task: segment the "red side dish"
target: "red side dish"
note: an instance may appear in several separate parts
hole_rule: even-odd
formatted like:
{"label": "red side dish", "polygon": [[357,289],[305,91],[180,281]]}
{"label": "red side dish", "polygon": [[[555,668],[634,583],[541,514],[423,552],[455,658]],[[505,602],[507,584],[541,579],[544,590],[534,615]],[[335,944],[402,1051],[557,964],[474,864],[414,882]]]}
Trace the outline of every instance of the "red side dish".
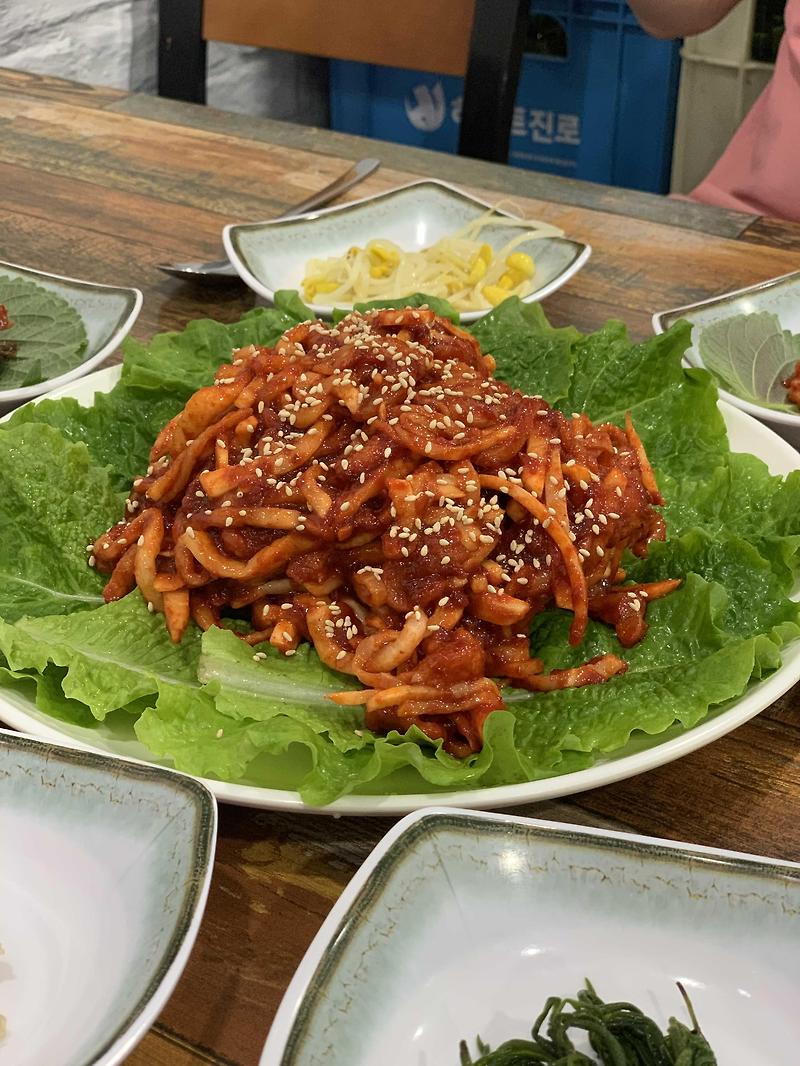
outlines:
{"label": "red side dish", "polygon": [[783,381],[783,385],[787,388],[787,402],[800,406],[800,361],[798,361],[790,377]]}
{"label": "red side dish", "polygon": [[645,636],[647,602],[673,590],[679,581],[627,586],[620,560],[626,548],[643,557],[651,540],[664,538],[664,523],[655,506],[663,503],[641,441],[628,417],[626,428],[593,424],[583,413],[566,417],[537,397],[526,396],[493,378],[494,362],[469,334],[425,308],[352,313],[336,326],[311,321],[289,330],[273,348],[242,348],[159,434],[147,472],[135,480],[123,520],[96,540],[90,561],[110,576],[104,597],[115,601],[137,585],[151,610],[161,612],[176,643],[192,619],[204,629],[246,611],[253,629],[242,638],[254,646],[268,642],[287,656],[309,641],[327,666],[356,678],[364,688],[331,694],[334,703],[364,705],[366,727],[381,732],[415,725],[459,756],[480,749],[485,718],[503,705],[502,684],[541,691],[603,682],[627,669],[622,658],[609,653],[571,669],[547,672],[529,648],[528,625],[536,614],[553,605],[572,612],[569,643],[580,644],[590,615],[613,626],[625,648]]}

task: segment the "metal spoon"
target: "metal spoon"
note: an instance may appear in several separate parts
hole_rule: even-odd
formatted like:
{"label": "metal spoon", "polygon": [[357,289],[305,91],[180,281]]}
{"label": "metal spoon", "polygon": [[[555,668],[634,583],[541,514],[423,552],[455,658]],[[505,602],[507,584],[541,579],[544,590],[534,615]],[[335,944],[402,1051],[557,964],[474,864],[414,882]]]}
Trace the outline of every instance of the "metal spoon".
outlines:
{"label": "metal spoon", "polygon": [[[325,205],[363,180],[375,171],[381,165],[378,159],[367,158],[359,161],[333,182],[296,205],[288,211],[276,217],[276,221],[299,217]],[[238,275],[228,259],[208,262],[190,262],[170,264],[158,264],[158,269],[171,276],[209,282],[222,281],[229,282]]]}

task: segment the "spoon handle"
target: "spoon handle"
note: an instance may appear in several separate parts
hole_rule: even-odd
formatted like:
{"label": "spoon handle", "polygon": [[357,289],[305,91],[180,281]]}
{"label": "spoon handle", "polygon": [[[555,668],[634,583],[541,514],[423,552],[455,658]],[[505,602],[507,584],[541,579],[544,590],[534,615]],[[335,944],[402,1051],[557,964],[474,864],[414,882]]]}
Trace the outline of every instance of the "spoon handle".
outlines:
{"label": "spoon handle", "polygon": [[[328,185],[314,193],[282,214],[276,216],[276,220],[286,220],[307,214],[331,201],[365,179],[380,166],[380,160],[371,158],[366,158],[359,161]],[[169,264],[159,264],[159,269],[172,276],[206,278],[211,281],[216,278],[223,279],[239,277],[227,259],[209,262],[193,262]]]}
{"label": "spoon handle", "polygon": [[380,166],[380,160],[367,158],[357,162],[347,171],[328,185],[313,194],[284,213],[276,216],[276,220],[284,220],[308,213],[328,203],[366,178]]}

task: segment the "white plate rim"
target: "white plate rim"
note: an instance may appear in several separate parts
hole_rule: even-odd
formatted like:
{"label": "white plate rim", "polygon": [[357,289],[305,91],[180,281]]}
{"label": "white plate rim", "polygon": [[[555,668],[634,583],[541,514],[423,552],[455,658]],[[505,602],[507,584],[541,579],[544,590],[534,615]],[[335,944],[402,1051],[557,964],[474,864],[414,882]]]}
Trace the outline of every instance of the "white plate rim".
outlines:
{"label": "white plate rim", "polygon": [[408,833],[420,822],[445,816],[457,818],[461,816],[491,825],[517,825],[537,830],[565,832],[598,841],[622,841],[628,844],[682,851],[688,855],[738,862],[755,862],[765,866],[800,871],[800,863],[747,853],[639,834],[499,812],[489,812],[439,805],[410,812],[387,831],[360,866],[335,903],[302,958],[282,998],[269,1030],[259,1061],[259,1066],[279,1066],[296,1017],[309,985],[326,950],[333,941],[353,905],[378,865],[399,839]]}
{"label": "white plate rim", "polygon": [[32,385],[0,391],[0,404],[4,407],[33,399],[55,390],[69,383],[87,375],[98,367],[118,346],[128,334],[139,315],[143,304],[143,292],[137,288],[129,286],[119,286],[37,270],[27,266],[3,260],[0,264],[0,271],[6,266],[25,273],[58,282],[63,282],[86,288],[111,290],[118,293],[126,293],[133,296],[133,303],[129,313],[101,348],[93,355],[68,371],[56,377]]}
{"label": "white plate rim", "polygon": [[[330,815],[397,816],[432,807],[453,806],[465,809],[491,809],[556,799],[620,781],[666,764],[713,742],[756,716],[800,680],[800,653],[792,661],[786,662],[770,676],[754,685],[729,707],[675,737],[647,749],[607,761],[600,760],[586,769],[533,781],[468,790],[384,795],[347,795],[322,808],[305,804],[298,792],[199,778],[219,801],[254,808]],[[757,444],[769,452],[782,458],[787,469],[800,469],[800,454],[766,425],[721,400],[718,405],[728,427],[738,425],[748,430]],[[71,737],[8,702],[0,688],[0,720],[18,730],[65,745],[108,754],[105,750]],[[121,365],[101,369],[30,402],[69,396],[85,402],[97,392],[109,392],[121,375]]]}
{"label": "white plate rim", "polygon": [[[222,232],[223,245],[230,262],[246,285],[264,299],[273,304],[276,291],[269,288],[252,273],[240,255],[232,237],[239,230],[266,228],[301,222],[313,222],[316,218],[343,211],[395,195],[420,186],[432,186],[448,190],[463,199],[489,209],[495,205],[450,183],[436,179],[425,178],[340,204],[335,205],[295,218],[273,219],[260,222],[232,223],[225,226]],[[591,244],[566,237],[550,239],[565,241],[581,250],[573,262],[560,274],[550,282],[521,300],[525,303],[537,303],[559,289],[581,270],[592,254]],[[308,304],[309,309],[320,318],[329,319],[338,305]],[[460,313],[460,322],[470,323],[485,315],[490,309]],[[515,212],[500,208],[497,213],[510,218],[522,218]]]}

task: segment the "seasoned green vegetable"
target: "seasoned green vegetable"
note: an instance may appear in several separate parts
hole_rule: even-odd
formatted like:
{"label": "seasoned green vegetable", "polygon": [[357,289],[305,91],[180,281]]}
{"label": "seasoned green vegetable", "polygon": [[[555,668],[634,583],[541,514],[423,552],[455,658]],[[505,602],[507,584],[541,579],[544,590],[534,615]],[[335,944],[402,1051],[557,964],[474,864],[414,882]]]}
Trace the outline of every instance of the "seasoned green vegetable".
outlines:
{"label": "seasoned green vegetable", "polygon": [[767,311],[732,316],[701,329],[699,340],[699,353],[704,365],[718,380],[723,387],[741,399],[775,410],[798,411],[795,406],[786,402],[786,389],[783,382],[793,371],[796,363],[800,358],[800,337],[782,329],[778,317]]}
{"label": "seasoned green vegetable", "polygon": [[[716,1058],[700,1029],[691,1004],[683,987],[678,985],[688,1010],[692,1028],[674,1018],[670,1018],[667,1033],[662,1033],[658,1025],[633,1004],[624,1002],[603,1003],[588,980],[585,987],[572,998],[550,997],[533,1025],[531,1040],[515,1039],[507,1041],[493,1051],[478,1037],[476,1043],[479,1058],[472,1058],[466,1041],[460,1041],[460,1066],[525,1066],[536,1063],[552,1066],[716,1066]],[[568,1030],[584,1030],[595,1056],[591,1057],[576,1049]]]}
{"label": "seasoned green vegetable", "polygon": [[60,296],[29,280],[0,275],[0,305],[5,307],[11,324],[0,336],[0,391],[33,385],[65,373],[80,363],[86,350],[87,338],[83,321],[77,310]]}

